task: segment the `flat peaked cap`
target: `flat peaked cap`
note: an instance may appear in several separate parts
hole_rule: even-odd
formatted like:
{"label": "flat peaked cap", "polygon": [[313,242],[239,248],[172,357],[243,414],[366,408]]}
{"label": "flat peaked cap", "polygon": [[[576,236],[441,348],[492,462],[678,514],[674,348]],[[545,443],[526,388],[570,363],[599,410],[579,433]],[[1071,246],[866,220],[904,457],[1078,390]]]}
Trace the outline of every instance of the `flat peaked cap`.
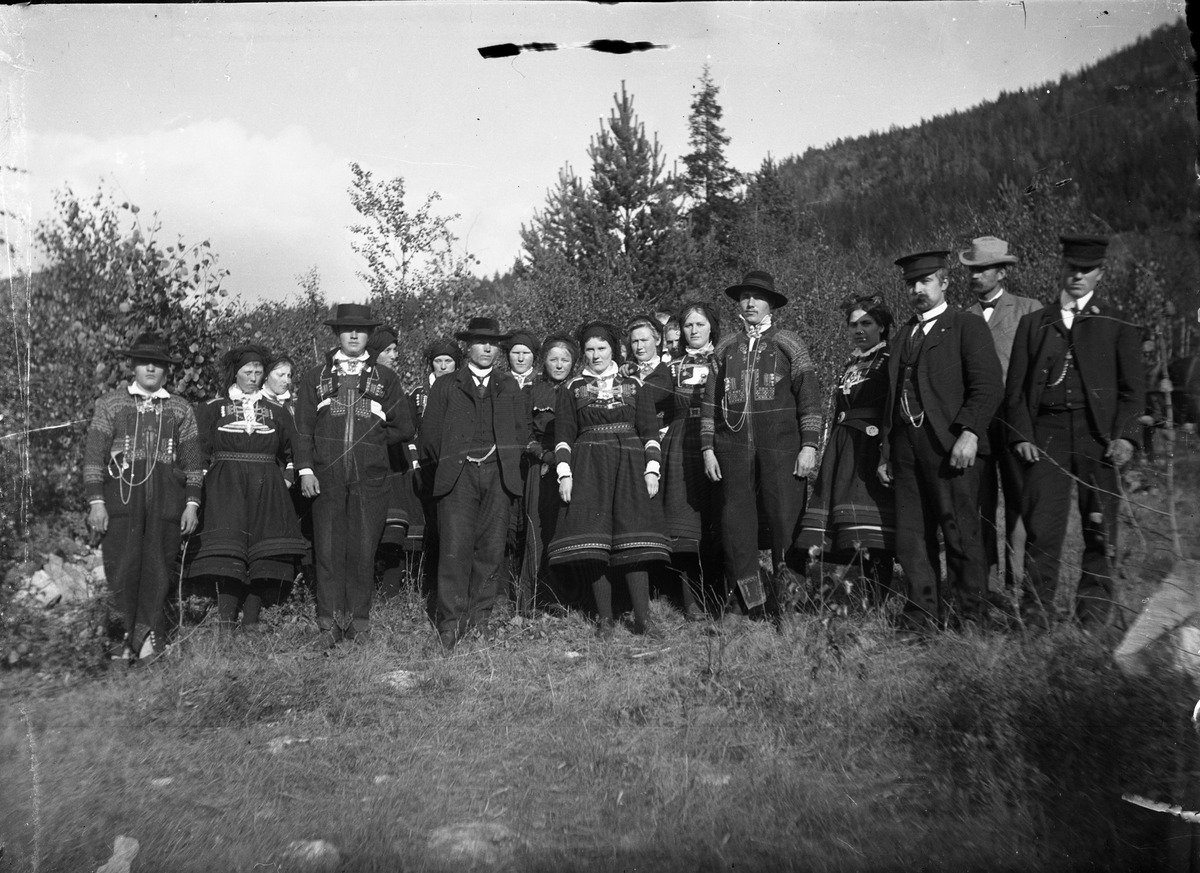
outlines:
{"label": "flat peaked cap", "polygon": [[787,304],[788,298],[783,294],[775,289],[775,283],[772,275],[763,271],[751,271],[746,273],[741,283],[726,288],[724,294],[735,302],[739,301],[743,292],[750,291],[760,295],[767,299],[773,309],[779,309]]}
{"label": "flat peaked cap", "polygon": [[378,327],[382,322],[372,317],[370,306],[365,304],[338,304],[331,313],[330,317],[325,320],[324,324],[331,327]]}
{"label": "flat peaked cap", "polygon": [[903,270],[903,277],[905,281],[921,279],[941,269],[948,268],[950,251],[946,250],[935,250],[911,254],[896,259],[894,264]]}
{"label": "flat peaked cap", "polygon": [[499,323],[497,319],[485,317],[470,318],[466,329],[455,334],[456,339],[462,342],[491,342],[499,344],[509,339],[509,335],[501,333],[499,329]]}
{"label": "flat peaked cap", "polygon": [[1016,264],[1019,260],[1014,256],[1008,253],[1008,242],[993,236],[984,236],[973,240],[970,249],[959,251],[958,256],[961,263],[969,267],[973,266],[984,267],[1005,264]]}
{"label": "flat peaked cap", "polygon": [[135,360],[153,361],[159,363],[176,365],[182,362],[181,357],[171,355],[166,341],[155,333],[145,332],[138,336],[133,345],[126,349],[117,349],[118,353],[129,357]]}
{"label": "flat peaked cap", "polygon": [[1104,263],[1109,242],[1108,237],[1097,235],[1060,235],[1059,239],[1063,250],[1063,259],[1070,266],[1086,268],[1094,268],[1100,266]]}

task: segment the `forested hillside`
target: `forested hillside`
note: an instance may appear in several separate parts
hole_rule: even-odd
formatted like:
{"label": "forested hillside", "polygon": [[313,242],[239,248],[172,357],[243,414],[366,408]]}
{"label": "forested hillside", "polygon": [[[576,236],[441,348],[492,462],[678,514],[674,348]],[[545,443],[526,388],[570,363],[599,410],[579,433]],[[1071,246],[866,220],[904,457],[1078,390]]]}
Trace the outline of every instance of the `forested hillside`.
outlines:
{"label": "forested hillside", "polygon": [[930,233],[943,222],[959,219],[968,208],[992,198],[1000,182],[1008,181],[1021,189],[1054,185],[1070,178],[1078,185],[1082,205],[1121,232],[1174,223],[1195,212],[1194,187],[1180,183],[1190,178],[1196,157],[1196,92],[1187,27],[1181,19],[1086,69],[1053,82],[1010,93],[966,111],[935,118],[918,125],[843,141],[778,162],[781,181],[801,204],[818,215],[830,239],[848,246],[863,238],[875,250],[887,250]]}

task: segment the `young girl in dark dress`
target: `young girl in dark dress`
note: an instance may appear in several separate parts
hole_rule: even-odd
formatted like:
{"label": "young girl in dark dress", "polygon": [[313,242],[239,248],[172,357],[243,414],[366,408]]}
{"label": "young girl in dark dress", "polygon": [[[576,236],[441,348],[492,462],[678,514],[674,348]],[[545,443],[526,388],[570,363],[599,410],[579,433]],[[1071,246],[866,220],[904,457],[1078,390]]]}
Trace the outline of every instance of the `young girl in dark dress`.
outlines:
{"label": "young girl in dark dress", "polygon": [[854,347],[841,378],[834,388],[833,426],[797,540],[797,547],[816,555],[822,552],[843,563],[853,560],[859,549],[866,558],[865,575],[875,587],[873,598],[881,602],[890,591],[895,547],[895,511],[892,491],[882,485],[876,473],[880,456],[880,426],[888,391],[887,371],[888,337],[894,319],[879,296],[856,297],[844,304],[850,340]]}
{"label": "young girl in dark dress", "polygon": [[281,404],[267,398],[261,388],[269,353],[259,345],[243,345],[224,355],[226,396],[207,401],[196,409],[200,446],[206,468],[198,548],[189,575],[218,577],[218,611],[223,628],[231,629],[241,606],[243,630],[257,631],[261,600],[268,587],[293,580],[298,560],[308,552],[283,473],[291,454],[294,426],[292,416]]}
{"label": "young girl in dark dress", "polygon": [[609,568],[623,572],[634,607],[635,631],[660,639],[663,631],[650,623],[648,568],[652,563],[670,559],[661,500],[655,499],[659,489],[661,451],[653,406],[636,403],[642,384],[636,377],[621,376],[618,371],[619,338],[616,328],[603,322],[590,322],[578,332],[586,367],[560,391],[555,412],[557,476],[562,506],[549,552],[551,565],[574,565],[591,586],[600,618],[599,633],[602,639],[611,639],[615,631]]}
{"label": "young girl in dark dress", "polygon": [[551,574],[548,559],[548,545],[554,536],[560,503],[557,480],[554,474],[556,437],[555,416],[559,392],[570,377],[578,356],[578,347],[574,339],[565,333],[548,336],[541,347],[540,354],[543,364],[543,377],[531,385],[530,397],[535,445],[531,445],[529,454],[530,466],[526,480],[524,510],[526,522],[524,559],[520,569],[520,590],[531,604],[536,604],[541,593],[561,607],[579,606],[578,592],[572,590],[563,574]]}
{"label": "young girl in dark dress", "polygon": [[719,583],[722,571],[719,560],[718,512],[715,487],[705,474],[701,452],[700,409],[705,386],[712,373],[713,350],[719,336],[717,316],[710,306],[701,302],[691,302],[682,307],[678,321],[682,326],[683,352],[667,365],[670,381],[666,403],[661,405],[665,432],[662,442],[664,464],[662,489],[668,533],[671,539],[673,568],[681,577],[685,619],[692,621],[703,620],[701,581],[705,577],[712,583]]}

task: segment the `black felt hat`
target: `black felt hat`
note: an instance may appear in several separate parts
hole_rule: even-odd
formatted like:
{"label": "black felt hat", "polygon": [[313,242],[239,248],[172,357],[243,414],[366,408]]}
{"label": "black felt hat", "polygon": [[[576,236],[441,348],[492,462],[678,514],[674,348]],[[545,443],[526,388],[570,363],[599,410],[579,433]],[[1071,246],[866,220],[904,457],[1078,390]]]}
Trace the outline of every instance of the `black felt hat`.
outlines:
{"label": "black felt hat", "polygon": [[466,330],[457,332],[455,336],[459,341],[468,343],[481,342],[489,342],[500,344],[506,341],[510,338],[508,334],[501,333],[499,329],[499,323],[497,319],[486,317],[476,317],[469,320]]}
{"label": "black felt hat", "polygon": [[770,304],[772,309],[779,309],[787,304],[788,298],[783,294],[775,289],[775,283],[772,275],[763,271],[749,271],[744,277],[741,283],[726,288],[724,294],[735,302],[739,301],[743,292],[751,291],[764,297]]}
{"label": "black felt hat", "polygon": [[382,322],[372,317],[370,306],[365,304],[338,304],[329,318],[324,321],[325,325],[332,327],[368,327],[373,328],[379,326]]}
{"label": "black felt hat", "polygon": [[129,357],[135,360],[153,361],[159,363],[176,365],[182,362],[182,358],[171,354],[165,341],[155,333],[146,332],[139,335],[133,345],[127,349],[119,349],[118,353]]}

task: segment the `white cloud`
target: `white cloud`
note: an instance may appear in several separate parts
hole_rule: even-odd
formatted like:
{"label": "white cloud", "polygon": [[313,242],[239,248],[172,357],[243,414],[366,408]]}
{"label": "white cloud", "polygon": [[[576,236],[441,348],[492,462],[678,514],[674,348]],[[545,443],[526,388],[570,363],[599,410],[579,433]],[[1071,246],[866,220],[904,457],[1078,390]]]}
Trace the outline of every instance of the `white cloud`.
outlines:
{"label": "white cloud", "polygon": [[356,219],[346,192],[350,178],[347,158],[314,141],[306,129],[293,125],[272,136],[250,133],[236,122],[225,120],[194,122],[182,127],[99,139],[74,133],[29,133],[28,144],[31,207],[34,221],[51,213],[53,191],[67,184],[78,195],[91,194],[102,181],[119,202],[126,199],[141,206],[143,218],[157,210],[163,225],[163,238],[169,240],[181,233],[189,243],[208,237],[223,266],[232,271],[226,287],[247,298],[286,296],[297,288],[293,276],[316,264],[331,300],[360,300],[366,292],[355,276],[357,264],[346,227]]}

